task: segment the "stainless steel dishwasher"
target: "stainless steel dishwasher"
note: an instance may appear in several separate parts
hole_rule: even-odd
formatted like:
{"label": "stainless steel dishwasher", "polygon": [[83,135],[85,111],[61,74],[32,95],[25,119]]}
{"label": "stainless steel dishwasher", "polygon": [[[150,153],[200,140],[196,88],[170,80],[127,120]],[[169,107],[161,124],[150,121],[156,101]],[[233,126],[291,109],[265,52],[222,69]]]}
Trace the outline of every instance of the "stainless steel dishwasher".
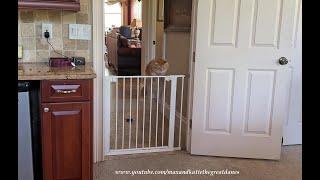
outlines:
{"label": "stainless steel dishwasher", "polygon": [[42,180],[41,145],[40,128],[39,101],[39,82],[35,81],[18,81],[18,180]]}

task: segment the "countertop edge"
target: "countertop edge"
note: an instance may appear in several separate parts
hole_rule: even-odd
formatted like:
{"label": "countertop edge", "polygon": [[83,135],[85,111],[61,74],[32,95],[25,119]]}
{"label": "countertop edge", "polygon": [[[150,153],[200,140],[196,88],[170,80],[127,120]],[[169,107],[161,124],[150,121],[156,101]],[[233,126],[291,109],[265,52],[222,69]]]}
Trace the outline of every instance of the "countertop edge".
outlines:
{"label": "countertop edge", "polygon": [[18,76],[18,80],[67,80],[88,79],[92,79],[96,78],[96,74],[93,74],[89,75],[51,75],[45,76],[29,75],[20,75]]}
{"label": "countertop edge", "polygon": [[37,62],[35,63],[20,63],[18,66],[18,80],[70,80],[93,79],[97,77],[97,76],[93,69],[92,64],[88,63],[86,65],[82,65],[75,67],[49,67],[49,64],[45,62]]}

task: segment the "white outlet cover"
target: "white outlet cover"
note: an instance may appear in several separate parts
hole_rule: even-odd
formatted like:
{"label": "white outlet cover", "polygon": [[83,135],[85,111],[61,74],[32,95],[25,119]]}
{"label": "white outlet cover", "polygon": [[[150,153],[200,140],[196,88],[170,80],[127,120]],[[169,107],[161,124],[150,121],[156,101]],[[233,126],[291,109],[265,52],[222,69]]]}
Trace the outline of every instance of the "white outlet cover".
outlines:
{"label": "white outlet cover", "polygon": [[46,38],[44,36],[44,32],[46,32],[46,29],[50,34],[50,38],[49,36],[50,39],[53,38],[52,25],[53,24],[49,24],[43,23],[42,26],[42,38]]}

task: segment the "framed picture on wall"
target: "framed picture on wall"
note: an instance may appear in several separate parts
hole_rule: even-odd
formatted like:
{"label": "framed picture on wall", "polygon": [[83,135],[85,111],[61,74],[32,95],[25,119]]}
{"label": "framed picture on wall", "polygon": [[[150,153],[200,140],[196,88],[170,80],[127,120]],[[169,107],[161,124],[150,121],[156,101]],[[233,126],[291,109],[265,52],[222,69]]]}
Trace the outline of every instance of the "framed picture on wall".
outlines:
{"label": "framed picture on wall", "polygon": [[164,27],[165,31],[189,32],[190,32],[191,28],[191,24],[192,6],[192,0],[164,0]]}
{"label": "framed picture on wall", "polygon": [[157,0],[158,2],[157,8],[158,6],[157,11],[157,21],[164,21],[164,0]]}

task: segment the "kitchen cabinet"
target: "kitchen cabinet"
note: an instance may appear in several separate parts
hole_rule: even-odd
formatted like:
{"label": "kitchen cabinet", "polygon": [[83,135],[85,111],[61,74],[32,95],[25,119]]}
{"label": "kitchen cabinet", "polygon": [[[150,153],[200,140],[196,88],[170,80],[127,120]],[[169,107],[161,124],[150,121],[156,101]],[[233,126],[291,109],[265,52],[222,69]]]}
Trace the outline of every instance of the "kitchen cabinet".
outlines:
{"label": "kitchen cabinet", "polygon": [[41,83],[41,112],[42,116],[41,120],[42,132],[42,144],[43,174],[44,180],[56,180],[61,179],[68,180],[72,180],[76,179],[81,180],[92,180],[92,95],[92,80],[43,80]]}
{"label": "kitchen cabinet", "polygon": [[18,8],[21,9],[27,8],[30,9],[60,9],[74,11],[80,11],[80,0],[18,0]]}

